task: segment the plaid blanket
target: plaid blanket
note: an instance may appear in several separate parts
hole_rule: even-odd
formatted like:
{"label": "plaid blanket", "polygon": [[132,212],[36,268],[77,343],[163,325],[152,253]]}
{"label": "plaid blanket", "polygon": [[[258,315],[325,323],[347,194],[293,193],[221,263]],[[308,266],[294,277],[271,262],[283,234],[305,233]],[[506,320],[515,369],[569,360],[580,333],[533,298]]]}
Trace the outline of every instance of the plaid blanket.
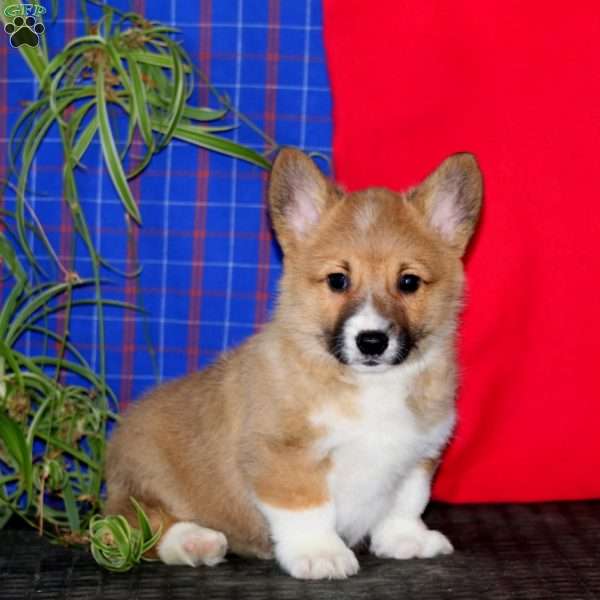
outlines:
{"label": "plaid blanket", "polygon": [[[112,284],[105,289],[107,297],[142,305],[147,315],[116,309],[107,309],[107,365],[109,381],[123,404],[161,379],[181,375],[211,362],[218,353],[242,341],[268,318],[281,268],[281,255],[273,240],[265,210],[266,173],[256,167],[174,141],[132,185],[144,224],[128,238],[123,209],[102,160],[97,139],[82,160],[88,169],[79,179],[83,208],[93,228],[93,237],[104,258],[121,271],[133,271],[138,260],[144,266],[139,282],[105,271]],[[318,0],[283,2],[276,0],[202,0],[184,3],[173,0],[137,0],[133,2],[113,1],[115,5],[180,28],[179,40],[221,93],[226,93],[237,108],[277,143],[329,154],[331,139],[330,97],[321,36],[321,6]],[[63,160],[57,131],[51,131],[31,171],[29,201],[40,217],[59,256],[68,263],[71,247],[72,221],[62,197],[61,173]],[[3,31],[0,36],[0,178],[7,176],[6,152],[9,133],[25,102],[36,97],[36,82]],[[56,21],[46,20],[45,36],[51,55],[84,29],[79,2],[59,2]],[[73,315],[72,339],[96,365],[98,344],[96,315],[93,309],[78,308]],[[230,137],[262,151],[264,139],[242,122]],[[90,261],[79,257],[72,266],[82,275],[90,274]],[[208,91],[200,85],[196,91],[199,104],[215,104]],[[39,350],[40,340],[32,336],[23,341],[29,353]],[[46,261],[42,248],[32,239],[37,256]],[[9,191],[3,202],[10,208],[12,200]],[[100,12],[90,5],[90,14],[98,16]],[[10,281],[0,283],[5,293]]]}

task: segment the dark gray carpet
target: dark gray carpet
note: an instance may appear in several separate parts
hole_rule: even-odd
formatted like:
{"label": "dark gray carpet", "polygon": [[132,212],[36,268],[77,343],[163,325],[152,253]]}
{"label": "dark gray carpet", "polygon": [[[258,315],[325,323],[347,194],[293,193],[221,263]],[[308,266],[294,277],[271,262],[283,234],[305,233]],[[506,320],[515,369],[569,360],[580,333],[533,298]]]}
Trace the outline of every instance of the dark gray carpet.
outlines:
{"label": "dark gray carpet", "polygon": [[459,506],[433,505],[425,517],[430,526],[440,529],[450,537],[456,548],[455,554],[437,559],[402,561],[382,560],[360,553],[361,571],[356,577],[343,581],[301,582],[288,577],[272,562],[242,560],[234,557],[214,569],[171,567],[156,563],[146,563],[126,574],[113,574],[97,567],[88,553],[52,545],[28,531],[8,530],[0,533],[0,599],[159,599],[236,599],[245,600],[302,598],[353,599],[416,599],[423,600],[458,599],[492,600],[497,599],[600,599],[600,501],[533,505]]}

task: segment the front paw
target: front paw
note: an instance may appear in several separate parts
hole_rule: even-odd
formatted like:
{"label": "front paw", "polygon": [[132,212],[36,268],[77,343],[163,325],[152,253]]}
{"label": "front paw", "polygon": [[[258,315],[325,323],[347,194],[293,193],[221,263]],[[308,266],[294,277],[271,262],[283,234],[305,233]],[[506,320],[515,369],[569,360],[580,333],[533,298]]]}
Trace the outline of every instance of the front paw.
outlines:
{"label": "front paw", "polygon": [[429,558],[439,555],[449,554],[453,552],[453,547],[449,540],[439,531],[427,529],[421,522],[397,522],[382,528],[371,536],[371,552],[381,558],[407,559],[416,558]]}
{"label": "front paw", "polygon": [[343,579],[357,573],[359,569],[358,562],[354,554],[337,535],[330,535],[312,538],[308,540],[290,542],[281,541],[276,547],[276,556],[282,568],[294,577],[301,579]]}

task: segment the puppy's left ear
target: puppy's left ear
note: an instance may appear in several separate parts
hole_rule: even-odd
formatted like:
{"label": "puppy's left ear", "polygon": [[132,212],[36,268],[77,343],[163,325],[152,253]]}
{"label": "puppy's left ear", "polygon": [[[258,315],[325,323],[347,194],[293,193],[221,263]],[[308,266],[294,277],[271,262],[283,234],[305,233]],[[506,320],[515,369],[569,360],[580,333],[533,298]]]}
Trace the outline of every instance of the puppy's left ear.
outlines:
{"label": "puppy's left ear", "polygon": [[269,185],[269,208],[272,222],[280,244],[285,253],[303,243],[316,229],[323,215],[332,203],[339,197],[339,193],[333,185],[321,172],[312,160],[301,151],[291,148],[284,148],[279,153],[272,167]]}
{"label": "puppy's left ear", "polygon": [[482,194],[482,175],[475,157],[468,153],[459,153],[449,157],[420,185],[409,193],[409,197],[424,216],[428,225],[447,242],[463,254],[476,226],[480,213]]}

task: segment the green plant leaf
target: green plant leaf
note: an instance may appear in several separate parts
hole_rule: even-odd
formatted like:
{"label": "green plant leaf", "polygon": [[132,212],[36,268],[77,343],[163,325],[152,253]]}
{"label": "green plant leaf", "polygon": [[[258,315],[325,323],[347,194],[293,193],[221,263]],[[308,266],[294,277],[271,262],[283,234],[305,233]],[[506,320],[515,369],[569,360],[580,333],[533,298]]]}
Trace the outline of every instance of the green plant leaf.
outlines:
{"label": "green plant leaf", "polygon": [[28,321],[36,311],[47,304],[53,299],[66,291],[71,287],[80,287],[89,285],[93,282],[89,280],[84,280],[74,283],[62,283],[53,285],[38,294],[34,295],[18,312],[13,318],[7,331],[5,341],[8,345],[12,345],[23,332],[23,328],[27,325]]}
{"label": "green plant leaf", "polygon": [[190,77],[184,77],[184,83],[186,88],[185,93],[185,98],[188,99],[193,92],[193,82],[194,66],[187,52],[182,48],[180,44],[176,42],[169,36],[162,33],[155,32],[149,43],[154,44],[154,46],[160,48],[161,44],[165,49],[165,54],[173,56],[177,55],[182,63],[184,73]]}
{"label": "green plant leaf", "polygon": [[[185,128],[177,127],[174,133],[174,137],[189,142],[207,149],[219,152],[232,157],[244,160],[265,169],[271,169],[271,163],[261,155],[254,151],[242,145],[236,143],[205,132],[199,126],[196,130],[191,126],[186,126]],[[163,127],[159,124],[154,123],[153,126],[160,131]]]}
{"label": "green plant leaf", "polygon": [[123,67],[122,59],[113,42],[109,41],[104,45],[110,60],[110,64],[117,72],[119,76],[119,82],[127,94],[130,95],[131,93],[132,84],[127,70]]}
{"label": "green plant leaf", "polygon": [[101,36],[95,35],[86,35],[77,38],[67,43],[64,47],[61,52],[57,53],[53,59],[48,62],[40,79],[40,88],[45,89],[52,73],[67,63],[72,56],[83,54],[86,52],[103,46],[104,40]]}
{"label": "green plant leaf", "polygon": [[140,504],[132,497],[130,497],[130,501],[134,507],[142,535],[144,539],[150,539],[153,535],[152,529],[148,518],[146,514]]}
{"label": "green plant leaf", "polygon": [[27,278],[26,274],[16,254],[3,232],[0,231],[0,256],[10,271],[19,283],[24,284]]}
{"label": "green plant leaf", "polygon": [[219,120],[226,116],[229,111],[226,109],[213,109],[205,107],[194,107],[186,106],[183,112],[183,116],[190,119],[200,121],[210,121]]}
{"label": "green plant leaf", "polygon": [[235,129],[235,125],[231,124],[223,125],[194,125],[187,123],[183,123],[178,126],[179,130],[183,132],[190,132],[193,136],[196,132],[207,133],[220,133],[230,131]]}
{"label": "green plant leaf", "polygon": [[96,472],[100,473],[101,469],[100,465],[85,453],[78,450],[71,445],[64,441],[43,431],[37,430],[35,436],[63,451]]}
{"label": "green plant leaf", "polygon": [[132,89],[131,95],[133,104],[136,108],[136,112],[141,133],[145,144],[151,149],[153,149],[154,143],[151,124],[148,109],[148,101],[146,93],[146,87],[142,79],[142,74],[138,63],[130,57],[130,54],[126,54],[131,75]]}
{"label": "green plant leaf", "polygon": [[82,157],[86,152],[98,129],[98,118],[95,114],[88,123],[78,138],[72,149],[72,158],[75,163],[79,163]]}
{"label": "green plant leaf", "polygon": [[39,405],[32,420],[29,425],[26,438],[26,442],[29,447],[33,447],[33,440],[39,423],[43,420],[46,411],[53,403],[57,394],[56,395],[56,390],[48,390],[43,400]]}
{"label": "green plant leaf", "polygon": [[0,310],[0,339],[5,340],[10,322],[14,315],[14,313],[20,301],[26,286],[25,282],[17,280],[14,285]]}
{"label": "green plant leaf", "polygon": [[72,532],[79,532],[81,529],[81,524],[77,505],[69,477],[67,475],[64,482],[62,492],[67,516],[70,528]]}
{"label": "green plant leaf", "polygon": [[22,481],[21,488],[26,496],[26,501],[25,510],[31,502],[32,482],[32,470],[31,451],[26,442],[25,437],[19,426],[7,416],[0,412],[0,439],[3,442],[7,452],[14,461],[16,465]]}
{"label": "green plant leaf", "polygon": [[[54,120],[54,115],[51,109],[46,108],[43,112],[34,126],[23,146],[22,155],[22,162],[17,187],[17,194],[16,217],[18,239],[28,260],[37,270],[41,270],[30,249],[26,238],[25,205],[24,199],[26,186],[30,169],[38,149]],[[56,109],[61,112],[68,106],[77,100],[94,94],[88,88],[70,93],[61,97]]]}
{"label": "green plant leaf", "polygon": [[61,366],[63,370],[72,372],[80,376],[95,386],[99,384],[98,377],[88,368],[77,364],[70,361],[49,356],[41,355],[37,356],[30,357],[31,362],[40,366]]}
{"label": "green plant leaf", "polygon": [[107,38],[110,36],[114,14],[114,10],[112,6],[103,3],[102,7],[103,13],[103,17],[99,20],[98,25],[98,29],[104,28],[104,37]]}
{"label": "green plant leaf", "polygon": [[138,519],[139,529],[133,528],[122,515],[95,516],[91,519],[89,527],[89,535],[92,554],[97,563],[109,570],[120,572],[128,571],[142,560],[148,560],[143,555],[157,543],[162,533],[162,524],[157,531],[153,533],[149,520],[142,507],[134,498],[130,498],[135,510]]}
{"label": "green plant leaf", "polygon": [[49,89],[48,94],[50,109],[52,111],[54,118],[60,125],[64,126],[65,122],[62,115],[62,110],[59,110],[58,106],[59,94],[59,87],[62,80],[70,66],[70,62],[66,62],[58,71],[52,79]]}
{"label": "green plant leaf", "polygon": [[126,519],[122,515],[103,517],[95,515],[90,522],[89,533],[92,554],[97,563],[111,571],[122,572],[130,570],[141,558],[140,534],[132,529]]}
{"label": "green plant leaf", "polygon": [[[26,327],[29,328],[32,324],[49,315],[64,310],[66,304],[58,304],[58,305],[48,307],[42,310],[37,314],[28,319]],[[102,299],[102,305],[130,310],[147,315],[148,313],[136,305],[121,301],[106,299]],[[72,302],[72,306],[85,306],[96,305],[96,299],[81,299]],[[86,284],[90,284],[90,280],[86,280]]]}
{"label": "green plant leaf", "polygon": [[103,72],[101,69],[97,75],[98,118],[99,124],[100,138],[105,162],[112,180],[118,192],[122,202],[128,214],[139,224],[141,224],[141,218],[139,210],[130,190],[116,147],[108,116],[104,76]]}
{"label": "green plant leaf", "polygon": [[[86,125],[80,134],[77,142],[74,142],[76,136],[80,129],[84,119],[96,104],[96,100],[93,99],[86,102],[75,111],[71,116],[64,131],[64,141],[63,143],[66,148],[71,148],[71,152],[67,153],[64,170],[68,170],[75,166],[84,167],[80,162],[83,155],[89,146],[97,130],[97,119],[95,114]],[[95,125],[90,125],[95,119]]]}
{"label": "green plant leaf", "polygon": [[164,130],[164,135],[158,147],[163,149],[171,140],[175,130],[181,119],[185,103],[185,92],[184,65],[178,52],[174,49],[175,45],[170,41],[170,49],[172,50],[173,66],[173,94],[170,103],[170,113],[167,120],[167,124]]}
{"label": "green plant leaf", "polygon": [[5,360],[7,365],[14,376],[16,380],[18,386],[21,393],[24,393],[25,388],[23,375],[14,354],[11,349],[6,345],[2,339],[0,339],[0,356]]}
{"label": "green plant leaf", "polygon": [[[16,164],[17,160],[16,158],[20,153],[25,141],[29,136],[34,124],[35,115],[40,111],[42,107],[46,107],[49,103],[49,99],[45,97],[34,102],[30,102],[25,109],[20,115],[11,130],[8,149],[8,159],[11,171],[17,174],[18,172]],[[28,126],[26,132],[19,136],[21,128],[27,124]]]}
{"label": "green plant leaf", "polygon": [[[173,58],[170,56],[158,54],[146,51],[137,50],[128,52],[132,59],[139,63],[143,63],[163,68],[174,69],[175,66]],[[183,66],[183,70],[187,73],[191,72],[191,68]]]}
{"label": "green plant leaf", "polygon": [[144,170],[151,160],[155,151],[155,147],[151,124],[150,115],[148,109],[149,106],[146,94],[146,87],[142,79],[142,74],[139,65],[135,60],[131,59],[129,54],[126,54],[130,71],[132,87],[131,92],[131,106],[134,108],[130,115],[130,124],[135,125],[136,119],[144,142],[146,146],[146,151],[144,157],[138,163],[127,175],[128,179],[134,178]]}
{"label": "green plant leaf", "polygon": [[[222,119],[229,111],[226,109],[214,109],[206,107],[193,107],[186,105],[183,110],[183,117],[194,120],[201,121],[213,121]],[[152,105],[159,108],[164,109],[168,106],[168,101],[163,99],[155,93],[147,93],[148,102]]]}
{"label": "green plant leaf", "polygon": [[64,343],[67,350],[71,354],[77,359],[78,363],[93,373],[93,370],[83,355],[79,351],[75,345],[68,340],[66,340],[60,335],[48,328],[34,325],[27,325],[28,332],[29,331],[46,336],[56,342]]}

